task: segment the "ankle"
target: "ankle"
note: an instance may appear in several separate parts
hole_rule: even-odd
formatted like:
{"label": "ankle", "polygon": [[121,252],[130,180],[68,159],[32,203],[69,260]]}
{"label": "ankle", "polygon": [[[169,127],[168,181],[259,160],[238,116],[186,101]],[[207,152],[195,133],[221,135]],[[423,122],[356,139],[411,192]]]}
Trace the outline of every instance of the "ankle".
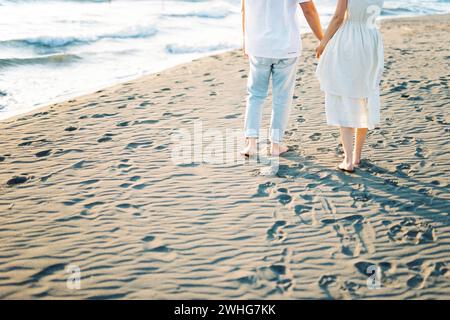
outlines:
{"label": "ankle", "polygon": [[247,145],[250,146],[256,146],[257,144],[257,138],[246,138],[247,140]]}

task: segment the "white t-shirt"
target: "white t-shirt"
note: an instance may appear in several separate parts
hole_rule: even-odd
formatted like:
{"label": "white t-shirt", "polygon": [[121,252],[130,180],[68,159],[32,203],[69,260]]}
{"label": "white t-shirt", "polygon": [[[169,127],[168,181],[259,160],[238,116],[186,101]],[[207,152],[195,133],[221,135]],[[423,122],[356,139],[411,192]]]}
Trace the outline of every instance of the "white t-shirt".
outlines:
{"label": "white t-shirt", "polygon": [[245,2],[245,49],[246,53],[253,56],[269,58],[280,58],[278,59],[297,57],[301,55],[301,44],[299,18],[299,3],[307,2],[311,0],[241,0]]}

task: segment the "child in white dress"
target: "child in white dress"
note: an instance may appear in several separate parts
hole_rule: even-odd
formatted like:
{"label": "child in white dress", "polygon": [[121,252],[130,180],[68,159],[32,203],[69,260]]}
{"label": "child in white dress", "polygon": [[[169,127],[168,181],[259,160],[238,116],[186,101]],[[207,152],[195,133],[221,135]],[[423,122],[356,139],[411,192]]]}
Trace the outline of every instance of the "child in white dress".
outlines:
{"label": "child in white dress", "polygon": [[[355,167],[359,165],[362,149],[368,129],[372,129],[380,122],[380,101],[379,86],[384,60],[383,46],[381,36],[375,21],[381,11],[384,0],[338,0],[337,8],[323,39],[316,51],[320,59],[316,73],[321,86],[321,90],[325,92],[325,100],[327,123],[340,127],[341,137],[345,155],[343,162],[337,167],[341,170],[353,172]],[[357,138],[353,147],[353,137]]]}

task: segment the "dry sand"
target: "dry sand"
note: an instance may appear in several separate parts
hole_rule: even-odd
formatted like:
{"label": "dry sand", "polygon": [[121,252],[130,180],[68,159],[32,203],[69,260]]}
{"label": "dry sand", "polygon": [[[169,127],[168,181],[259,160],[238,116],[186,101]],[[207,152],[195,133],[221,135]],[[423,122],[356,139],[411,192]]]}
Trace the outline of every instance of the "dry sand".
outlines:
{"label": "dry sand", "polygon": [[[313,74],[316,62],[312,52],[315,44],[310,34],[305,37],[287,143],[293,148],[282,161],[275,177],[262,174],[265,167],[262,163],[235,163],[217,164],[194,162],[176,166],[171,159],[171,136],[177,127],[192,131],[195,120],[202,120],[203,129],[241,129],[243,120],[247,63],[240,52],[231,52],[206,58],[67,102],[47,107],[0,123],[0,298],[265,298],[450,298],[450,281],[449,164],[449,46],[450,15],[383,21],[383,28],[386,49],[386,69],[382,89],[384,103],[380,128],[370,132],[363,166],[354,176],[334,170],[341,155],[337,129],[325,125],[323,98]],[[81,273],[81,290],[66,288],[67,265],[79,266]],[[381,268],[381,289],[367,288],[367,267],[373,264]],[[266,120],[271,109],[266,107]]]}

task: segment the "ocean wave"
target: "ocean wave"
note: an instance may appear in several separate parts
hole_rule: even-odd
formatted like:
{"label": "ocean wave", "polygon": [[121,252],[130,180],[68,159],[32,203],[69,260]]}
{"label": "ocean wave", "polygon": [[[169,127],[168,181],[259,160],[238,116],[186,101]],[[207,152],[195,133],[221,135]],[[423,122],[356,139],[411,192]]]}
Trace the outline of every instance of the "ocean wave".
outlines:
{"label": "ocean wave", "polygon": [[108,33],[93,35],[63,36],[42,36],[20,39],[15,39],[0,41],[0,45],[25,46],[30,46],[53,48],[90,43],[106,39],[123,39],[144,38],[152,36],[157,33],[157,29],[153,26],[133,26],[114,33]]}
{"label": "ocean wave", "polygon": [[429,7],[428,8],[422,7],[391,7],[387,6],[382,9],[382,16],[397,16],[408,15],[427,14],[431,14],[440,13],[441,11],[437,9]]}
{"label": "ocean wave", "polygon": [[217,19],[221,19],[225,18],[234,12],[230,10],[226,9],[211,9],[209,10],[205,10],[195,11],[184,13],[180,13],[162,14],[162,17],[183,18],[196,18]]}
{"label": "ocean wave", "polygon": [[225,50],[236,48],[233,45],[224,43],[221,43],[217,44],[204,46],[198,45],[200,46],[194,46],[175,44],[170,44],[166,45],[165,50],[167,53],[172,54],[180,54],[203,53],[216,51]]}
{"label": "ocean wave", "polygon": [[[24,58],[14,58],[0,59],[0,69],[11,67],[21,66],[25,65],[44,64],[63,64],[75,62],[82,59],[80,56],[72,54],[55,54],[51,55],[48,55],[36,57]],[[0,97],[2,93],[0,90]]]}

